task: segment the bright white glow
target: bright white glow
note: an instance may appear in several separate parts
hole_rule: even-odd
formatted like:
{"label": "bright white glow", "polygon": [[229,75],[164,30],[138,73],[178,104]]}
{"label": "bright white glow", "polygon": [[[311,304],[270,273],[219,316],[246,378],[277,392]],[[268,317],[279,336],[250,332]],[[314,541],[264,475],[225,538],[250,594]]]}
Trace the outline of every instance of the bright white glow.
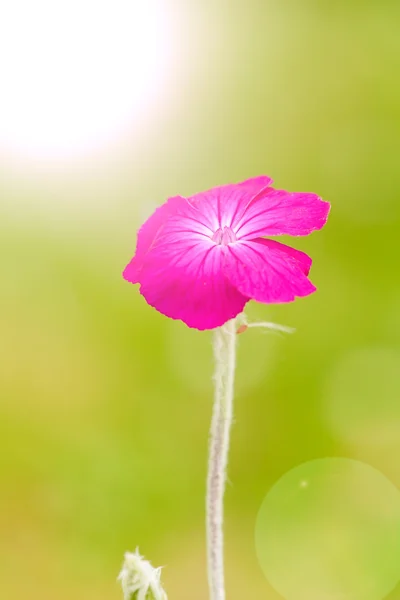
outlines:
{"label": "bright white glow", "polygon": [[165,9],[160,0],[6,0],[0,4],[0,153],[9,156],[38,159],[56,159],[73,157],[101,148],[110,141],[121,135],[142,117],[154,97],[161,94],[161,81],[165,73],[169,47]]}

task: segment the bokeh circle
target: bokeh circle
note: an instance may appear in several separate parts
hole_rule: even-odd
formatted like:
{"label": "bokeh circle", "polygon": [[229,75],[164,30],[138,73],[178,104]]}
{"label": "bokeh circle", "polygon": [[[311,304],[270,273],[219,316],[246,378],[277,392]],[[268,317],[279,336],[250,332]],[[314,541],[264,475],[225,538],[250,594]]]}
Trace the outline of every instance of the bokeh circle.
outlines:
{"label": "bokeh circle", "polygon": [[272,586],[287,600],[382,600],[396,585],[400,578],[400,492],[385,475],[365,463],[350,459],[335,457],[314,460],[302,464],[287,472],[268,492],[258,513],[255,534],[257,554],[264,573]]}

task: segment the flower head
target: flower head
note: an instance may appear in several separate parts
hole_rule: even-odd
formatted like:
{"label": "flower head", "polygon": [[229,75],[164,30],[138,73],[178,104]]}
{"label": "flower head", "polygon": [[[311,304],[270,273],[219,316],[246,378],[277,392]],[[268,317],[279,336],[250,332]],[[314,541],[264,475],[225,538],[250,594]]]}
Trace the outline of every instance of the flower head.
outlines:
{"label": "flower head", "polygon": [[135,255],[124,271],[124,278],[131,283],[139,283],[141,293],[149,304],[168,317],[181,320],[191,327],[202,330],[215,328],[238,315],[250,299],[265,303],[284,303],[313,293],[316,289],[307,276],[312,262],[308,255],[264,236],[290,235],[303,236],[323,228],[331,205],[312,193],[291,193],[270,187],[272,180],[264,175],[236,184],[221,186],[187,198],[175,196],[158,208],[139,230]]}

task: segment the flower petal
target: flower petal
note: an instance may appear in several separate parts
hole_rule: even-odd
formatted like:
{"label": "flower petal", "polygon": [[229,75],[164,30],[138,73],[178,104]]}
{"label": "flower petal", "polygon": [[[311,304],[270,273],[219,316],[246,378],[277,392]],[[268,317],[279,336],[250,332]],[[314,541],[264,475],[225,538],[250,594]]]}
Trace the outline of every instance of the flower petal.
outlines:
{"label": "flower petal", "polygon": [[139,283],[139,276],[142,260],[151,247],[154,240],[166,223],[169,216],[173,214],[177,208],[185,199],[179,196],[171,198],[165,203],[157,208],[154,213],[150,216],[140,228],[138,232],[137,239],[136,252],[134,257],[125,269],[123,274],[124,278],[132,283]]}
{"label": "flower petal", "polygon": [[224,247],[215,245],[211,240],[197,237],[192,234],[192,237],[173,239],[165,235],[146,255],[142,263],[140,273],[141,293],[149,304],[168,317],[181,320],[191,327],[203,330],[218,327],[241,312],[248,300],[225,277],[222,268],[224,257]]}
{"label": "flower petal", "polygon": [[285,253],[294,258],[298,262],[300,267],[306,276],[308,275],[312,264],[312,259],[305,253],[301,251],[295,249],[291,247],[276,241],[262,238],[257,238],[252,241],[257,242],[273,249],[275,249]]}
{"label": "flower petal", "polygon": [[255,196],[258,192],[269,185],[274,181],[270,177],[263,175],[260,176],[258,176],[251,178],[249,178],[237,184],[242,187],[245,187],[252,191]]}
{"label": "flower petal", "polygon": [[210,219],[213,213],[207,210],[212,204],[197,206],[188,199],[177,197],[171,199],[154,213],[139,231],[136,255],[124,270],[124,278],[133,283],[141,283],[140,291],[148,303],[167,316],[184,321],[188,326],[200,329],[211,329],[221,325],[241,312],[248,299],[235,289],[225,277],[222,268],[224,257],[224,248],[215,244],[211,239],[213,232],[210,228]]}
{"label": "flower petal", "polygon": [[259,236],[280,235],[285,234],[298,236],[309,235],[312,231],[321,229],[326,222],[330,208],[330,204],[321,200],[316,194],[308,193],[292,193],[267,187],[262,190],[247,205],[243,213],[237,215],[233,227],[238,239],[252,239]]}
{"label": "flower petal", "polygon": [[211,238],[220,227],[221,221],[225,224],[232,221],[233,214],[237,211],[242,211],[255,195],[272,182],[271,178],[264,176],[259,176],[236,184],[220,186],[187,198],[180,196],[170,197],[168,201],[159,207],[155,211],[138,231],[136,254],[125,269],[123,274],[124,278],[132,283],[139,283],[143,259],[148,251],[163,237],[171,236],[171,240],[196,233]]}
{"label": "flower petal", "polygon": [[316,290],[315,286],[307,279],[306,272],[310,263],[304,258],[304,254],[290,248],[290,253],[287,247],[269,240],[255,240],[251,241],[241,241],[227,246],[229,253],[225,267],[225,272],[230,281],[243,295],[264,303],[283,303],[292,301],[297,297],[307,296]]}
{"label": "flower petal", "polygon": [[202,212],[193,208],[186,198],[179,196],[171,198],[164,204],[159,207],[143,225],[139,230],[135,255],[125,269],[123,274],[124,278],[132,283],[140,283],[140,273],[146,256],[151,249],[162,241],[168,240],[172,243],[179,239],[181,240],[194,237],[211,239],[213,232],[207,224],[207,216]]}
{"label": "flower petal", "polygon": [[194,195],[188,198],[188,203],[196,210],[200,211],[206,216],[209,227],[215,231],[220,228],[230,227],[237,215],[241,215],[246,207],[252,200],[257,195],[265,188],[272,183],[272,179],[266,176],[258,176],[260,177],[251,178],[237,184],[230,184],[217,187],[211,189]]}

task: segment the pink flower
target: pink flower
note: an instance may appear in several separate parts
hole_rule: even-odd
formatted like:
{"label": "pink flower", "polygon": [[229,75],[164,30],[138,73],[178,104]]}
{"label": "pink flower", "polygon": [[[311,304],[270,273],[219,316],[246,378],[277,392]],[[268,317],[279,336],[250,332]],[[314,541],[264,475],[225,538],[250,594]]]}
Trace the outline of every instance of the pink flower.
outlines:
{"label": "pink flower", "polygon": [[190,327],[202,330],[215,328],[238,315],[250,299],[265,303],[284,303],[313,293],[316,289],[307,277],[312,261],[308,255],[264,236],[290,235],[303,236],[322,228],[326,221],[331,205],[312,193],[291,193],[270,187],[272,180],[264,175],[240,183],[217,187],[187,198],[175,196],[158,208],[139,230],[135,256],[124,270],[123,276],[128,282],[140,284],[140,291],[148,303],[166,316],[183,321]]}

